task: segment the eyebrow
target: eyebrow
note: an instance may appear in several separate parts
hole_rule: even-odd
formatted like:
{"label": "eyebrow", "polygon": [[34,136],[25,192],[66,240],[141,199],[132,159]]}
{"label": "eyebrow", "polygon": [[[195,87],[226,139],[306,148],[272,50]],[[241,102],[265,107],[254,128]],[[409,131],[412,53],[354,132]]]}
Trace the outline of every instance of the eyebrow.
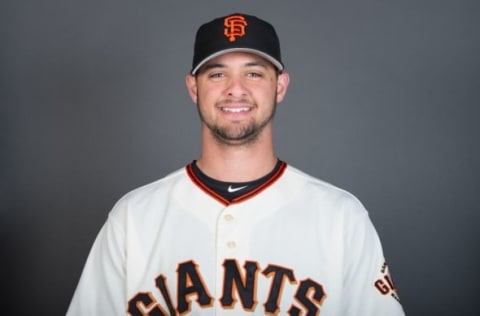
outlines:
{"label": "eyebrow", "polygon": [[[208,63],[208,62],[203,66],[201,68],[202,71],[213,69],[216,68],[227,68],[227,65],[222,63]],[[243,65],[243,67],[254,67],[259,66],[263,68],[267,68],[267,63],[269,62],[265,62],[260,60],[258,61],[254,61],[248,62]]]}
{"label": "eyebrow", "polygon": [[226,65],[219,63],[206,63],[206,64],[202,66],[199,70],[206,71],[204,70],[209,70],[215,68],[226,68]]}

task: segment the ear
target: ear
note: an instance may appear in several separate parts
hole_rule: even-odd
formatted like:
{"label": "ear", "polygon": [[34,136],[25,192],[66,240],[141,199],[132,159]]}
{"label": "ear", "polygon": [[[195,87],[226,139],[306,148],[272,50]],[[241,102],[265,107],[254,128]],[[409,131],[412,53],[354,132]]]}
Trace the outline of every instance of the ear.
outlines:
{"label": "ear", "polygon": [[185,80],[188,92],[193,102],[193,103],[197,104],[197,86],[196,77],[190,74],[187,74]]}
{"label": "ear", "polygon": [[277,95],[276,99],[278,103],[282,102],[286,94],[289,84],[289,74],[285,72],[284,72],[280,74],[279,73],[277,80]]}

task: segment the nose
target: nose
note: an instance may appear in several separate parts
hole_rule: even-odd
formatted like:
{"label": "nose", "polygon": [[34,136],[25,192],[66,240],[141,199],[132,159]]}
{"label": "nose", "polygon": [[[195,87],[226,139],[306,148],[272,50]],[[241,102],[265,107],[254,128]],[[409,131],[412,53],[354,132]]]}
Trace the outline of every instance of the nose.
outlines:
{"label": "nose", "polygon": [[247,89],[244,82],[241,77],[235,76],[234,76],[229,79],[227,87],[226,92],[228,96],[236,97],[240,97],[246,95],[247,91]]}

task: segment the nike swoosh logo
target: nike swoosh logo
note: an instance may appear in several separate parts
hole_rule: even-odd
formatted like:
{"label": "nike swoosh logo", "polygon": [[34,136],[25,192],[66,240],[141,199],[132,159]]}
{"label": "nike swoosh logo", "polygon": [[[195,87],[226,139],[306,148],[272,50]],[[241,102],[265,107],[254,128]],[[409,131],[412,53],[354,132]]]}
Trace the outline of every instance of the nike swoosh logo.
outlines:
{"label": "nike swoosh logo", "polygon": [[247,187],[248,186],[243,186],[234,188],[230,185],[227,190],[228,190],[229,193],[233,193],[243,189]]}

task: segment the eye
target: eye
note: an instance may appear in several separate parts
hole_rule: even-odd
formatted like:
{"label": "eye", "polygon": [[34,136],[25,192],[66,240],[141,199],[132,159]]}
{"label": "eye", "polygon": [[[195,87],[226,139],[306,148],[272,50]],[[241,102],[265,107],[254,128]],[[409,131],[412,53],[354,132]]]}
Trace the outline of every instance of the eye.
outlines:
{"label": "eye", "polygon": [[249,72],[248,75],[249,77],[254,78],[258,78],[262,77],[262,74],[257,72]]}
{"label": "eye", "polygon": [[220,78],[224,77],[224,74],[220,72],[216,72],[212,73],[208,76],[211,78]]}

